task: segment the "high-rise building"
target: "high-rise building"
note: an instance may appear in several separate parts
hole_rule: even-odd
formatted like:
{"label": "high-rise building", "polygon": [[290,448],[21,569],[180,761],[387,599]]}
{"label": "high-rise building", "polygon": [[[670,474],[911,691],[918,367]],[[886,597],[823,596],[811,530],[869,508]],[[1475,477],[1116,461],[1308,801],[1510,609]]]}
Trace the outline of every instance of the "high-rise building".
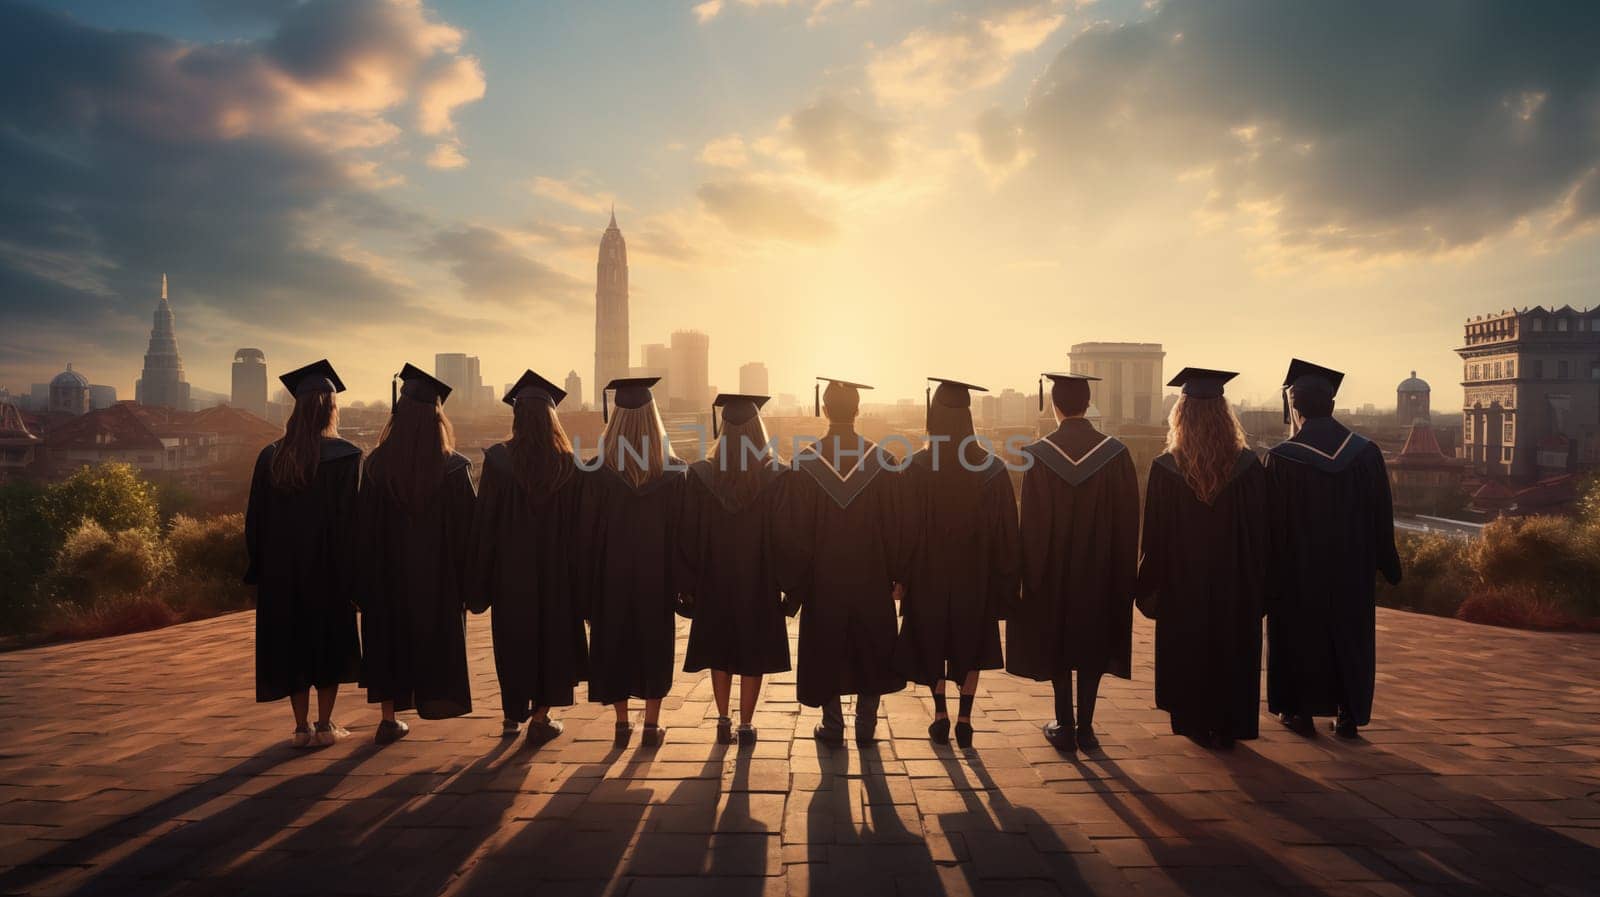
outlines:
{"label": "high-rise building", "polygon": [[750,362],[741,366],[739,376],[739,392],[748,395],[769,395],[769,377],[767,367],[762,362]]}
{"label": "high-rise building", "polygon": [[629,373],[633,376],[652,376],[661,378],[653,389],[654,394],[660,398],[660,407],[664,409],[670,406],[671,392],[671,349],[666,343],[653,343],[641,345],[641,366]]}
{"label": "high-rise building", "polygon": [[695,410],[707,406],[711,400],[709,381],[709,335],[692,329],[672,332],[669,369],[671,407],[675,410]]}
{"label": "high-rise building", "polygon": [[231,405],[265,419],[267,414],[268,381],[264,353],[258,348],[241,348],[236,351],[232,366]]}
{"label": "high-rise building", "polygon": [[77,415],[86,414],[90,409],[89,382],[82,374],[73,370],[72,364],[68,363],[65,370],[54,377],[48,386],[48,408],[49,412]]}
{"label": "high-rise building", "polygon": [[139,404],[165,407],[186,411],[190,409],[190,386],[186,379],[176,340],[174,315],[169,303],[167,278],[163,273],[160,299],[153,315],[153,325],[141,377],[136,383],[136,400]]}
{"label": "high-rise building", "polygon": [[1072,345],[1069,355],[1070,371],[1102,378],[1090,382],[1091,400],[1106,427],[1114,433],[1122,425],[1162,426],[1164,422],[1162,417],[1164,376],[1163,371],[1164,351],[1159,343],[1088,342]]}
{"label": "high-rise building", "polygon": [[116,387],[108,385],[91,384],[89,388],[89,396],[90,410],[99,410],[109,407],[118,401]]}
{"label": "high-rise building", "polygon": [[630,369],[629,316],[629,287],[626,245],[616,221],[613,208],[609,224],[600,241],[597,265],[595,350],[595,388],[601,391],[610,380],[628,376]]}
{"label": "high-rise building", "polygon": [[435,357],[435,377],[452,387],[453,408],[461,410],[474,410],[489,407],[493,402],[493,387],[486,391],[482,381],[479,357],[460,353],[438,353]]}
{"label": "high-rise building", "polygon": [[1462,436],[1465,457],[1480,475],[1507,475],[1519,481],[1600,466],[1600,307],[1581,311],[1568,307],[1551,310],[1538,306],[1475,317],[1466,321],[1464,345],[1456,350],[1463,360],[1464,416]]}
{"label": "high-rise building", "polygon": [[582,380],[575,370],[569,370],[569,374],[565,377],[564,389],[567,394],[559,406],[571,410],[582,410],[584,406],[583,397],[583,385]]}

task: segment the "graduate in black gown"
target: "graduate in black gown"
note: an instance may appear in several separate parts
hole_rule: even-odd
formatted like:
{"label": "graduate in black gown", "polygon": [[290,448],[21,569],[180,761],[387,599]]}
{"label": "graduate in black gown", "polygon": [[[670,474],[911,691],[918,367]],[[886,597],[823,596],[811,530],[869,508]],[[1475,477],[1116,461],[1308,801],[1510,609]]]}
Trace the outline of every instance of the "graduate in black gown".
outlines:
{"label": "graduate in black gown", "polygon": [[575,543],[579,524],[582,481],[578,475],[571,442],[555,411],[567,393],[529,369],[503,398],[514,409],[511,439],[486,449],[475,512],[472,571],[476,581],[469,595],[469,609],[478,614],[490,608],[495,666],[501,693],[504,736],[515,737],[522,722],[529,722],[528,739],[539,744],[562,733],[562,722],[550,718],[550,708],[572,706],[576,685],[584,678],[587,652],[582,612],[584,573]]}
{"label": "graduate in black gown", "polygon": [[984,388],[934,377],[939,386],[926,398],[929,445],[914,454],[901,478],[907,537],[913,540],[901,609],[903,617],[895,652],[897,675],[932,689],[935,719],[928,729],[931,741],[947,744],[951,730],[946,694],[946,680],[958,683],[960,694],[955,730],[958,747],[972,745],[971,713],[981,670],[1002,669],[1003,659],[999,622],[1015,603],[1018,589],[1019,541],[1017,500],[1005,462],[977,443],[971,413],[971,391]]}
{"label": "graduate in black gown", "polygon": [[452,388],[408,363],[397,377],[402,382],[391,415],[367,461],[360,493],[362,637],[366,654],[362,677],[370,703],[380,703],[382,716],[374,741],[387,745],[408,733],[408,726],[395,718],[395,712],[414,709],[421,719],[442,719],[468,714],[472,708],[465,644],[465,615],[474,497],[468,459],[453,450],[453,430],[442,408]]}
{"label": "graduate in black gown", "polygon": [[781,511],[786,601],[800,616],[796,693],[801,704],[822,708],[822,723],[814,728],[813,737],[831,746],[843,746],[845,724],[841,695],[856,695],[855,737],[860,745],[873,744],[881,695],[904,689],[905,679],[894,670],[893,655],[897,633],[895,599],[906,563],[895,459],[854,430],[864,384],[821,377],[828,385],[819,397],[819,412],[826,412],[828,428],[824,437],[797,452],[784,486]]}
{"label": "graduate in black gown", "polygon": [[[717,738],[723,743],[753,744],[758,736],[752,722],[763,676],[792,668],[779,579],[776,533],[779,480],[785,473],[773,451],[759,409],[770,397],[760,395],[722,394],[713,401],[713,415],[720,415],[721,426],[707,459],[690,465],[678,541],[684,610],[692,619],[683,671],[692,673],[710,669],[718,715]],[[736,736],[729,713],[732,676],[740,676],[740,723]]]}
{"label": "graduate in black gown", "polygon": [[1334,730],[1343,737],[1358,738],[1358,726],[1369,724],[1375,683],[1375,574],[1396,585],[1403,574],[1395,542],[1390,484],[1380,448],[1333,419],[1334,399],[1344,374],[1295,358],[1285,378],[1284,417],[1295,429],[1290,439],[1274,447],[1265,458],[1272,504],[1275,566],[1268,607],[1268,704],[1286,726],[1302,734],[1314,734],[1314,716],[1335,716]]}
{"label": "graduate in black gown", "polygon": [[[1084,416],[1090,404],[1089,381],[1099,379],[1079,374],[1045,374],[1052,381],[1051,399],[1058,424],[1056,431],[1024,448],[1033,463],[1024,475],[1021,500],[1022,598],[1007,627],[1007,670],[1013,674],[1054,684],[1056,720],[1044,726],[1045,737],[1060,750],[1095,749],[1099,743],[1092,726],[1100,679],[1105,673],[1131,679],[1131,618],[1137,569],[1139,498],[1135,468],[1125,444],[1098,431]],[[1072,674],[1075,670],[1078,707],[1074,717]]]}
{"label": "graduate in black gown", "polygon": [[[352,589],[356,505],[361,449],[337,436],[338,410],[336,396],[345,386],[326,359],[281,376],[295,402],[282,439],[262,449],[255,464],[245,519],[248,565],[244,581],[257,586],[256,629],[256,696],[259,703],[289,698],[296,726],[290,743],[297,747],[332,744],[350,734],[331,718],[340,684],[358,681],[361,657]],[[317,689],[318,713],[314,729],[309,722],[309,689]]]}
{"label": "graduate in black gown", "polygon": [[1169,713],[1173,732],[1209,746],[1230,748],[1236,739],[1257,738],[1260,694],[1261,623],[1270,560],[1266,474],[1255,453],[1246,447],[1245,432],[1224,396],[1224,386],[1236,373],[1185,367],[1168,385],[1183,389],[1170,417],[1167,451],[1156,458],[1149,473],[1141,547],[1137,605],[1146,616],[1155,621],[1155,696],[1157,706]]}
{"label": "graduate in black gown", "polygon": [[606,416],[597,468],[585,475],[584,523],[580,526],[584,552],[592,561],[588,618],[590,622],[589,701],[613,705],[616,715],[616,742],[625,744],[634,729],[629,717],[629,698],[643,699],[645,705],[641,743],[648,748],[660,745],[666,732],[659,724],[660,704],[671,688],[675,642],[676,567],[676,529],[681,521],[685,466],[673,453],[650,389],[659,377],[613,379],[604,389],[615,391],[615,409],[603,410]]}

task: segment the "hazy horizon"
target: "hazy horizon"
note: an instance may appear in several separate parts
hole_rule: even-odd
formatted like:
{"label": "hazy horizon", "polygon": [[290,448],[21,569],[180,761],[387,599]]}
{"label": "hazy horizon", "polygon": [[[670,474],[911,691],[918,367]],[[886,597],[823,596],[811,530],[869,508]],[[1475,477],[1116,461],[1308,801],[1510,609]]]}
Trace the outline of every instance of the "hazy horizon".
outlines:
{"label": "hazy horizon", "polygon": [[1161,342],[1168,376],[1186,364],[1240,370],[1232,398],[1267,405],[1291,355],[1348,371],[1340,406],[1393,406],[1395,385],[1414,369],[1434,387],[1434,409],[1459,411],[1462,326],[1466,318],[1519,306],[1600,305],[1600,16],[1580,6],[1523,10],[1492,3],[1287,5],[1268,2],[900,2],[821,0],[526,4],[456,0],[177,0],[139,5],[92,0],[40,4],[0,1],[0,152],[7,199],[0,207],[0,383],[17,393],[72,366],[130,399],[165,271],[189,383],[225,393],[234,349],[262,348],[272,375],[327,355],[360,400],[386,399],[390,373],[409,360],[431,370],[435,352],[476,353],[495,392],[530,366],[558,381],[575,369],[593,402],[595,252],[612,203],[629,248],[632,354],[682,328],[710,334],[710,383],[733,392],[741,363],[765,362],[773,391],[807,399],[816,373],[876,384],[873,400],[920,399],[926,374],[1026,390],[1080,341]]}

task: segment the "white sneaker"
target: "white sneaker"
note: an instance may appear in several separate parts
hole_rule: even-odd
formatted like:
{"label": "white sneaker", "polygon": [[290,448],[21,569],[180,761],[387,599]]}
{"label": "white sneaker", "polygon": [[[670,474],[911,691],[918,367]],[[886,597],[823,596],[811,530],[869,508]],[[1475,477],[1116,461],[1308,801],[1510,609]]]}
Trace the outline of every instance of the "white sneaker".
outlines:
{"label": "white sneaker", "polygon": [[309,727],[297,727],[292,734],[291,742],[291,746],[295,748],[305,748],[311,745],[313,733]]}
{"label": "white sneaker", "polygon": [[319,746],[330,746],[350,736],[349,731],[331,721],[326,723],[317,723],[313,737],[315,744]]}

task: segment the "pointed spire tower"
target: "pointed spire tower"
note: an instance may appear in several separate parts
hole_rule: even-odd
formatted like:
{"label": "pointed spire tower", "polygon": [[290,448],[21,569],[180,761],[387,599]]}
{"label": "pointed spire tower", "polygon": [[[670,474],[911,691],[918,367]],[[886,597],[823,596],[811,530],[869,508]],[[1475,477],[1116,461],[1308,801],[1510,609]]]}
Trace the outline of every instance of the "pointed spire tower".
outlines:
{"label": "pointed spire tower", "polygon": [[613,203],[609,223],[601,238],[597,266],[595,366],[595,377],[592,388],[597,395],[611,380],[628,376],[630,372],[629,313],[629,277],[625,241],[616,221]]}
{"label": "pointed spire tower", "polygon": [[162,406],[179,410],[190,410],[190,385],[186,382],[182,359],[178,352],[175,330],[175,318],[169,302],[167,275],[163,273],[160,299],[153,315],[153,325],[142,374],[135,387],[136,400],[143,405]]}

